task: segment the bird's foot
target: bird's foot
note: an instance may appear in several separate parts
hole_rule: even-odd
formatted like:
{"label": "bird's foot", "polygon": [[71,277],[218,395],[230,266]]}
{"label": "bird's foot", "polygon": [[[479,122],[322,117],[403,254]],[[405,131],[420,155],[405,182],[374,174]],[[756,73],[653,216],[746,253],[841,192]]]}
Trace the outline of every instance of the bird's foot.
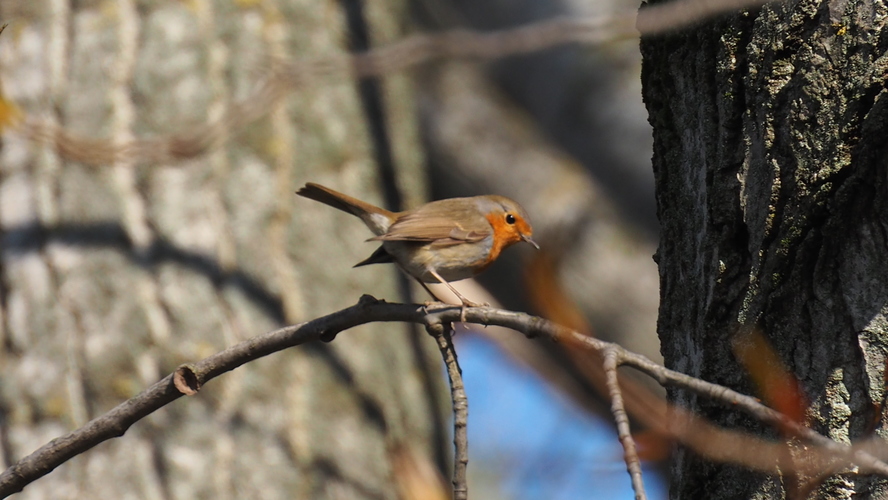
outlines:
{"label": "bird's foot", "polygon": [[466,322],[466,313],[467,307],[489,307],[489,304],[485,303],[476,303],[467,299],[463,297],[461,298],[462,306],[461,304],[460,322]]}

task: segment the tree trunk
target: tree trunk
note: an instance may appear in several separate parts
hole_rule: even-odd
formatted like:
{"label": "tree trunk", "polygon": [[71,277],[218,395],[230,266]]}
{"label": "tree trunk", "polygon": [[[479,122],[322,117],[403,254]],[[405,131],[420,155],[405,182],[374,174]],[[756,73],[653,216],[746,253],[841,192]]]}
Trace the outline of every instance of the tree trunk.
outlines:
{"label": "tree trunk", "polygon": [[[875,435],[885,437],[885,360],[888,349],[888,124],[886,10],[885,2],[793,1],[766,5],[759,10],[730,15],[675,34],[642,39],[644,97],[654,129],[654,165],[662,238],[657,254],[661,279],[661,304],[658,330],[666,363],[671,368],[749,393],[757,392],[734,352],[753,331],[763,335],[798,381],[808,404],[804,415],[807,425],[844,444]],[[782,498],[811,486],[804,478],[785,473],[756,473],[737,466],[713,463],[681,447],[674,456],[671,498]],[[813,487],[818,498],[878,497],[888,492],[887,480],[842,469]],[[737,413],[673,389],[671,401],[701,412],[718,424],[775,437],[779,434]]]}
{"label": "tree trunk", "polygon": [[[360,221],[293,194],[305,181],[315,181],[381,204],[374,156],[383,145],[373,143],[367,125],[368,98],[383,106],[401,185],[415,204],[422,197],[419,149],[412,98],[406,77],[387,78],[383,93],[362,92],[350,81],[307,87],[263,111],[261,99],[248,99],[271,59],[295,60],[343,55],[354,24],[367,21],[376,44],[401,37],[407,6],[399,1],[369,4],[366,14],[347,4],[272,0],[259,2],[155,1],[2,1],[0,19],[11,24],[0,38],[0,104],[14,104],[26,118],[103,141],[91,153],[138,138],[162,138],[189,132],[225,116],[235,102],[247,99],[239,113],[259,113],[261,118],[246,126],[220,130],[221,146],[176,162],[140,162],[125,154],[112,164],[89,165],[70,160],[61,144],[54,149],[13,129],[4,135],[0,155],[0,280],[0,466],[4,467],[52,439],[105,412],[176,368],[282,324],[304,321],[355,303],[362,292],[398,301],[393,268],[379,265],[354,271],[351,266],[374,250]],[[249,364],[141,422],[121,438],[83,454],[25,489],[22,498],[397,498],[398,450],[441,467],[445,461],[447,402],[435,342],[400,325],[375,325],[342,334],[331,344],[311,344]]]}

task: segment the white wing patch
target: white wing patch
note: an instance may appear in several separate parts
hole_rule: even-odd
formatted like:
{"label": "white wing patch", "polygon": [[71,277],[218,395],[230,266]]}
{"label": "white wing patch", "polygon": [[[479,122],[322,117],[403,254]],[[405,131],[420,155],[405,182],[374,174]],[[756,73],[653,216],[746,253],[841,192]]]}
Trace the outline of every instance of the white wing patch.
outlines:
{"label": "white wing patch", "polygon": [[391,225],[391,222],[389,218],[381,214],[369,213],[368,220],[365,221],[373,233],[378,236],[386,233]]}

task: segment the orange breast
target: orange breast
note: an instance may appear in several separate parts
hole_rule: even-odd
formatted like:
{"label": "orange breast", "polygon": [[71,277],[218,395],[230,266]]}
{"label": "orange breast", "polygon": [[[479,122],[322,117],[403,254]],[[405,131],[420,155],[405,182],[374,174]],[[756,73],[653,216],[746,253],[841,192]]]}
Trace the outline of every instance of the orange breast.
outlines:
{"label": "orange breast", "polygon": [[473,271],[477,274],[482,272],[494,262],[498,257],[503,249],[511,245],[520,241],[520,237],[516,232],[513,226],[508,225],[499,214],[489,214],[485,216],[493,228],[493,243],[486,260],[482,261]]}

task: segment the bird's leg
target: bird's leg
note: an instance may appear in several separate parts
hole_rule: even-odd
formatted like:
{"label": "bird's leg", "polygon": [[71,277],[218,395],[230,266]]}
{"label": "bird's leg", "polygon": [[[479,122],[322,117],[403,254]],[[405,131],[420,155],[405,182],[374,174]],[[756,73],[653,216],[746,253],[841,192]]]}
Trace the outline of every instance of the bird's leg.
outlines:
{"label": "bird's leg", "polygon": [[[419,283],[426,292],[436,301],[442,303],[447,304],[436,295],[434,293],[428,286],[418,278],[414,278],[418,284]],[[431,305],[431,302],[427,301],[425,304],[425,306]]]}
{"label": "bird's leg", "polygon": [[[464,323],[466,320],[465,316],[467,307],[481,307],[485,304],[479,304],[471,301],[465,297],[453,287],[450,283],[445,280],[432,268],[427,268],[427,271],[441,283],[448,287],[460,300],[462,304],[460,319]],[[425,290],[428,290],[427,286]]]}

